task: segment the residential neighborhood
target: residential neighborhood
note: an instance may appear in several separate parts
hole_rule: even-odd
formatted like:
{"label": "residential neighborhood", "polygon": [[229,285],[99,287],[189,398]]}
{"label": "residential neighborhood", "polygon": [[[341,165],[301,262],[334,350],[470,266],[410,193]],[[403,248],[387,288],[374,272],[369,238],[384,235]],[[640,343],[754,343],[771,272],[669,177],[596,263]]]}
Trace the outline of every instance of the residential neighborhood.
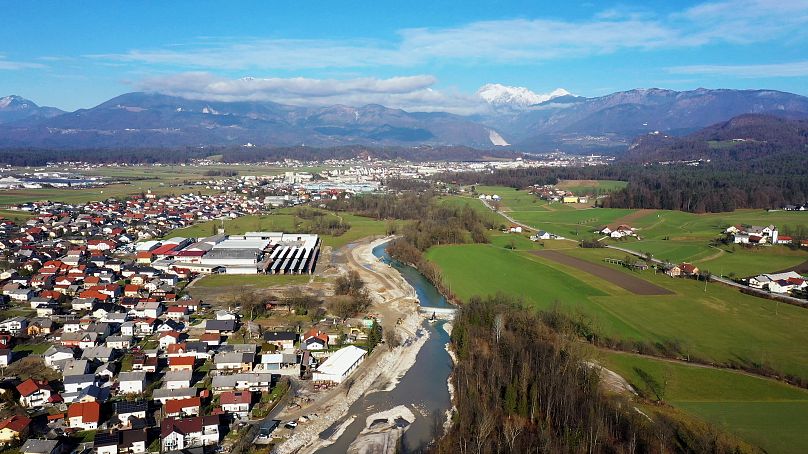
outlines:
{"label": "residential neighborhood", "polygon": [[[191,195],[159,197],[148,193],[125,200],[109,200],[76,205],[54,202],[26,203],[17,208],[33,215],[27,222],[0,219],[0,247],[3,263],[0,273],[1,301],[5,316],[0,321],[0,366],[4,371],[0,392],[8,397],[0,407],[0,444],[27,452],[59,453],[90,449],[97,453],[170,452],[198,448],[204,450],[225,444],[228,434],[238,432],[244,423],[261,422],[287,390],[289,378],[308,380],[322,390],[344,381],[366,356],[367,350],[350,344],[364,339],[371,323],[361,320],[314,320],[311,327],[287,326],[274,330],[257,329],[237,308],[225,307],[191,298],[183,289],[195,279],[208,274],[309,274],[315,272],[320,252],[319,235],[276,232],[249,232],[238,236],[213,231],[206,239],[172,236],[169,232],[201,221],[234,217],[261,212],[265,204],[238,195]],[[261,310],[274,310],[276,300]]]}

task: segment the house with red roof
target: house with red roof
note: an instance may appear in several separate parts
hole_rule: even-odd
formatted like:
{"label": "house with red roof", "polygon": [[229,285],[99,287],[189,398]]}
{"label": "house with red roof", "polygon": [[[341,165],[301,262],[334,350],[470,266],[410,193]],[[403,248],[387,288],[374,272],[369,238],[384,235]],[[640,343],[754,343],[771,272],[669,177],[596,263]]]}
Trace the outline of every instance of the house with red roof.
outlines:
{"label": "house with red roof", "polygon": [[100,403],[92,401],[90,402],[80,402],[72,403],[68,409],[68,426],[71,428],[76,428],[82,430],[96,430],[100,421]]}
{"label": "house with red roof", "polygon": [[698,267],[692,264],[688,263],[683,263],[678,267],[680,268],[682,273],[687,276],[692,276],[697,275],[700,271]]}
{"label": "house with red roof", "polygon": [[310,328],[303,336],[303,347],[307,350],[323,350],[328,348],[328,335],[325,333],[315,328]]}
{"label": "house with red roof", "polygon": [[27,408],[39,408],[54,401],[53,396],[59,396],[55,394],[47,381],[43,380],[35,380],[30,378],[17,385],[16,389],[20,395],[20,401],[21,405]]}
{"label": "house with red roof", "polygon": [[161,348],[166,349],[169,345],[179,343],[180,334],[175,331],[169,331],[160,335],[159,340],[159,344]]}
{"label": "house with red roof", "polygon": [[26,438],[29,432],[29,427],[32,421],[30,418],[22,415],[14,415],[0,422],[0,444],[4,445],[14,441],[23,440]]}
{"label": "house with red roof", "polygon": [[195,365],[196,359],[195,355],[184,355],[182,356],[171,356],[168,358],[169,368],[170,371],[183,371],[181,370],[193,371]]}
{"label": "house with red roof", "polygon": [[179,417],[200,416],[201,401],[200,397],[191,397],[191,398],[167,400],[164,405],[164,417]]}
{"label": "house with red roof", "polygon": [[248,391],[227,391],[220,394],[220,406],[223,411],[234,415],[240,419],[247,419],[249,416],[249,412],[252,405],[253,397],[252,392]]}

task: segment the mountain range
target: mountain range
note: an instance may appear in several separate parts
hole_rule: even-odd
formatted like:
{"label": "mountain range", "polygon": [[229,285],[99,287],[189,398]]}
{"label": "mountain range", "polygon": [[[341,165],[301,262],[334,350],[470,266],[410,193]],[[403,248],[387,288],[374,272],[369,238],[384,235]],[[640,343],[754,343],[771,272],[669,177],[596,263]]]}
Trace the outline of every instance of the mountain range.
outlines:
{"label": "mountain range", "polygon": [[0,97],[0,148],[54,148],[58,149],[144,147],[175,147],[215,145],[306,146],[368,145],[373,146],[460,145],[486,149],[509,146],[514,150],[539,152],[560,149],[573,152],[623,152],[639,137],[655,132],[671,136],[680,136],[743,114],[766,114],[789,118],[808,118],[808,98],[794,94],[769,90],[700,89],[682,92],[659,89],[637,89],[591,98],[576,96],[560,88],[548,94],[538,94],[523,88],[489,83],[477,92],[482,108],[478,114],[465,116],[442,112],[408,112],[379,105],[308,107],[249,101],[229,102],[194,100],[154,93],[135,92],[121,95],[92,108],[66,112],[36,104],[18,96]]}
{"label": "mountain range", "polygon": [[23,119],[45,119],[54,117],[66,113],[58,108],[50,107],[42,107],[31,101],[19,96],[12,95],[0,98],[0,124],[12,122]]}

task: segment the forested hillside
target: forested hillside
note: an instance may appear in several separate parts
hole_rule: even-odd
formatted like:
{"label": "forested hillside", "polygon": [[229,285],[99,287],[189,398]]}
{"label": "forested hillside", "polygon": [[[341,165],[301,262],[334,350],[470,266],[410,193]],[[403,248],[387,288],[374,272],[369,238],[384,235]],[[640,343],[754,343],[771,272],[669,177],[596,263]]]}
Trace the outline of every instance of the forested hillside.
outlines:
{"label": "forested hillside", "polygon": [[458,360],[452,376],[457,408],[448,434],[440,440],[434,450],[438,453],[519,453],[534,452],[557,453],[685,453],[696,452],[729,453],[756,452],[752,448],[708,425],[684,418],[676,413],[664,410],[640,412],[635,405],[621,396],[603,391],[598,370],[587,366],[575,334],[562,315],[554,312],[540,313],[524,308],[509,298],[498,296],[484,301],[476,298],[457,309],[451,338]]}
{"label": "forested hillside", "polygon": [[651,134],[640,136],[623,158],[628,161],[643,162],[709,160],[719,166],[736,165],[742,168],[756,168],[764,161],[775,161],[773,165],[791,167],[795,159],[806,159],[808,155],[808,120],[792,120],[766,115],[743,115],[683,137],[676,137],[660,134]]}

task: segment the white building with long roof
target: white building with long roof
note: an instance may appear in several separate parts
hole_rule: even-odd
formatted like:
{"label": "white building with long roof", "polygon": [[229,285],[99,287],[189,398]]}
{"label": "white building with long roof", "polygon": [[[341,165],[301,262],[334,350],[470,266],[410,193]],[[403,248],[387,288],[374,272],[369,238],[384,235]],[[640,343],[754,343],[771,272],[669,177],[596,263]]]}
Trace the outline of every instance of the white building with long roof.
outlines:
{"label": "white building with long roof", "polygon": [[363,362],[367,355],[367,351],[355,346],[347,346],[335,352],[321,364],[317,368],[313,375],[312,379],[316,381],[329,381],[339,383],[343,381]]}

